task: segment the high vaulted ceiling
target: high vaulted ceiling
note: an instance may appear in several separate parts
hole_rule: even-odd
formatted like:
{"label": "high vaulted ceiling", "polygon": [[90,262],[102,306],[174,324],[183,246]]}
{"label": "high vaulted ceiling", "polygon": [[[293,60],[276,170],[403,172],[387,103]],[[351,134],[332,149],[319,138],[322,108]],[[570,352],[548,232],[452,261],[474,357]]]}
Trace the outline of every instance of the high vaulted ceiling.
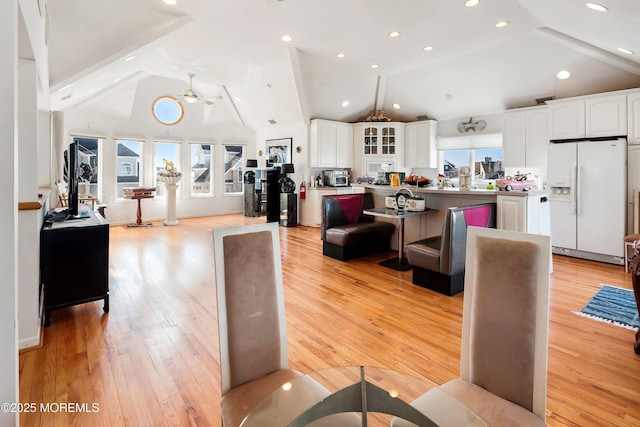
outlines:
{"label": "high vaulted ceiling", "polygon": [[[221,97],[212,108],[214,114],[229,116],[256,129],[268,125],[269,120],[286,125],[321,118],[351,122],[361,120],[380,107],[394,120],[413,121],[422,116],[442,120],[496,113],[510,108],[534,105],[537,98],[553,96],[560,98],[640,86],[640,2],[633,0],[601,0],[610,12],[594,12],[581,0],[482,0],[476,7],[466,8],[461,0],[321,0],[178,0],[174,7],[157,0],[53,0],[48,2],[51,107],[55,110],[84,106],[118,116],[126,115],[134,98],[152,81],[156,91],[145,91],[150,103],[157,95],[183,93],[188,87],[188,73],[194,73],[193,88],[206,98]],[[566,69],[573,74],[568,80],[558,80],[555,73]],[[510,21],[506,28],[494,28],[495,22]],[[400,37],[388,38],[390,31],[400,31]],[[618,47],[634,51],[633,55],[619,52]],[[290,42],[280,40],[285,33],[293,38]]]}

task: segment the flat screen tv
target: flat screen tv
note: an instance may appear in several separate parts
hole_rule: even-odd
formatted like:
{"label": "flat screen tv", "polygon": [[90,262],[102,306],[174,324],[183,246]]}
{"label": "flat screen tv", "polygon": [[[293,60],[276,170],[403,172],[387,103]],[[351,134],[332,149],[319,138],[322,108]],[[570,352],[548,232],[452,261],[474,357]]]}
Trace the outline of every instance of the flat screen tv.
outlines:
{"label": "flat screen tv", "polygon": [[79,143],[74,140],[69,147],[67,160],[68,162],[67,166],[68,172],[68,204],[66,220],[72,219],[85,218],[90,217],[88,212],[79,213],[79,202],[78,185],[80,160],[79,155]]}

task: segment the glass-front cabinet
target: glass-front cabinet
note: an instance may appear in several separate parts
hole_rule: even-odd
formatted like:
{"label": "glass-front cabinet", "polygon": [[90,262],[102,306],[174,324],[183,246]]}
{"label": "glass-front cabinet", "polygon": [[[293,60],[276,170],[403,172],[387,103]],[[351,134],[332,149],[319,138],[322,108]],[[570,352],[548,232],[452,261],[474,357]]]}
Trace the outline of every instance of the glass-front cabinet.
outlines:
{"label": "glass-front cabinet", "polygon": [[371,124],[372,125],[366,124],[363,128],[363,155],[370,155],[395,156],[397,153],[398,136],[397,125]]}
{"label": "glass-front cabinet", "polygon": [[359,122],[353,124],[353,162],[352,177],[358,177],[367,174],[366,166],[369,161],[378,162],[393,163],[395,168],[401,171],[404,166],[404,135],[405,123],[397,122]]}
{"label": "glass-front cabinet", "polygon": [[368,155],[378,155],[378,127],[364,127],[364,142],[363,147],[364,151],[363,154]]}

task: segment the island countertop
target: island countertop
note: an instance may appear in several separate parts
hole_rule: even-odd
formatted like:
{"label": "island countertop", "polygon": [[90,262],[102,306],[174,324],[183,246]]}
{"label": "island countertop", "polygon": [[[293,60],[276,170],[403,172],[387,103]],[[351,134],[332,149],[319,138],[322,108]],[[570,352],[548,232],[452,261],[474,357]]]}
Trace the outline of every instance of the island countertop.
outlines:
{"label": "island countertop", "polygon": [[461,189],[457,187],[449,187],[442,189],[431,186],[426,187],[406,186],[407,185],[393,187],[388,185],[362,184],[353,183],[351,187],[362,187],[366,189],[394,194],[399,190],[405,187],[415,194],[422,194],[420,193],[445,195],[448,194],[469,195],[502,196],[525,197],[534,197],[542,195],[547,195],[551,192],[548,190],[510,191],[504,191],[484,189]]}

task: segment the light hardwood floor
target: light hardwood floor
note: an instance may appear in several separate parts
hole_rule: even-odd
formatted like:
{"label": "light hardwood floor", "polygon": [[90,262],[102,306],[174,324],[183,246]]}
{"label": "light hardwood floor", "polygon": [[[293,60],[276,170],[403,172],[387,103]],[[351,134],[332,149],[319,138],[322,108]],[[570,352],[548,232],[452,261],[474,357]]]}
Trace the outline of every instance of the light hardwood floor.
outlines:
{"label": "light hardwood floor", "polygon": [[[52,325],[44,330],[43,348],[20,353],[20,400],[25,403],[97,403],[98,412],[48,412],[22,413],[22,426],[219,426],[219,363],[211,229],[218,227],[265,221],[238,215],[182,219],[178,227],[110,228],[110,314],[102,313],[102,301],[54,311]],[[462,304],[462,294],[450,298],[411,284],[411,272],[399,272],[376,265],[391,253],[345,262],[322,256],[318,228],[300,227],[280,228],[287,317],[290,367],[305,372],[338,365],[367,365],[387,367],[441,383],[458,377]],[[551,295],[547,421],[549,426],[640,426],[640,357],[633,354],[633,331],[574,315],[604,283],[631,289],[631,280],[622,267],[555,256]]]}

